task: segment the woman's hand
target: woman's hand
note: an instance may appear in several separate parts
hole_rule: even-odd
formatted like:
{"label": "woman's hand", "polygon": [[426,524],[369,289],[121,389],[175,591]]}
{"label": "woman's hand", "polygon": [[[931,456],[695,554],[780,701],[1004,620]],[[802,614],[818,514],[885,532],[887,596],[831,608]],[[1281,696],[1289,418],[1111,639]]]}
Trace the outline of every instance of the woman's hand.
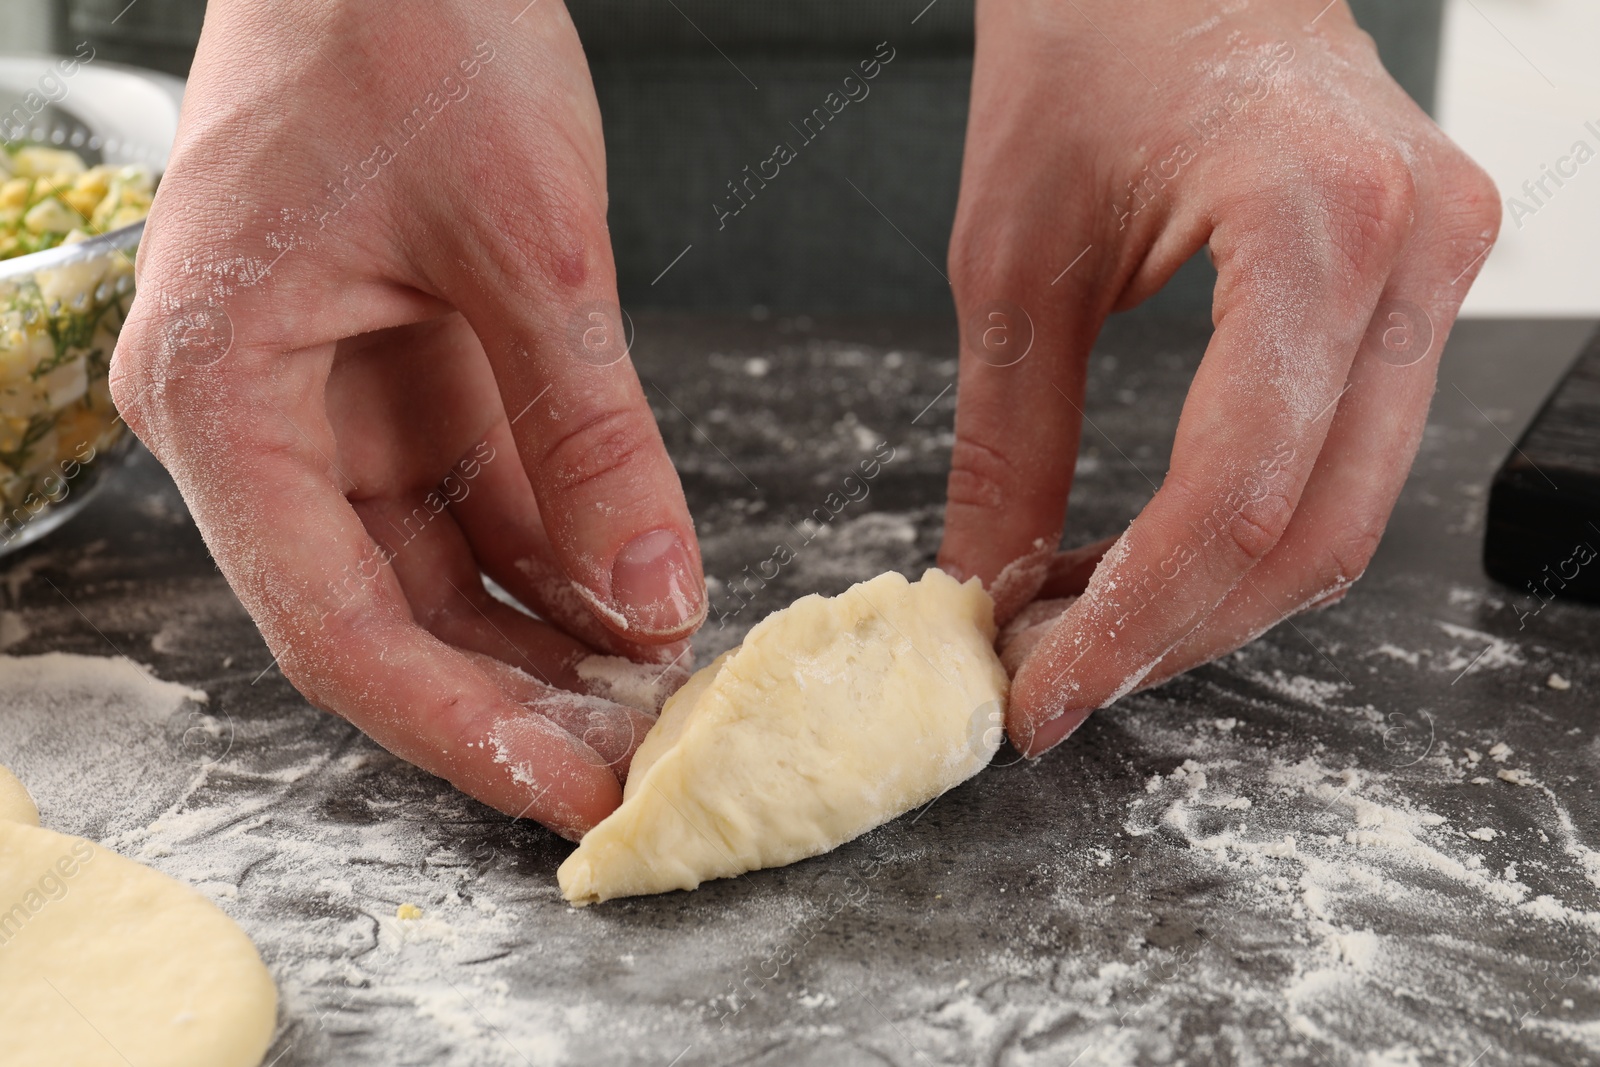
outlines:
{"label": "woman's hand", "polygon": [[[263,633],[285,675],[315,703],[345,717],[387,748],[495,806],[576,837],[617,806],[628,760],[652,720],[644,711],[596,698],[682,679],[672,664],[706,613],[701,563],[682,491],[625,350],[607,230],[603,137],[584,55],[560,0],[375,6],[300,0],[274,5],[214,0],[190,79],[180,131],[139,252],[137,301],[117,348],[111,383],[120,412],[176,479],[216,560]],[[539,622],[488,595],[481,571],[541,614]],[[583,664],[595,650],[656,662],[633,679],[620,663]]]}
{"label": "woman's hand", "polygon": [[[942,565],[958,574],[982,576],[1007,617],[1033,598],[1081,590],[1084,557],[1053,561],[1078,448],[1087,354],[1105,316],[1150,296],[1195,250],[1208,245],[1219,274],[1213,301],[1215,333],[1188,392],[1164,484],[1096,568],[1084,594],[1035,644],[1016,674],[1008,725],[1014,742],[1032,756],[1060,741],[1095,708],[1243,645],[1289,615],[1339,598],[1370,561],[1420,441],[1441,348],[1467,288],[1498,230],[1496,189],[1391,80],[1342,0],[1254,0],[1221,15],[1214,4],[1173,0],[1129,6],[1101,0],[980,0],[968,144],[949,265],[963,327],[960,390]],[[1032,350],[1016,363],[1015,336],[1031,320]]]}

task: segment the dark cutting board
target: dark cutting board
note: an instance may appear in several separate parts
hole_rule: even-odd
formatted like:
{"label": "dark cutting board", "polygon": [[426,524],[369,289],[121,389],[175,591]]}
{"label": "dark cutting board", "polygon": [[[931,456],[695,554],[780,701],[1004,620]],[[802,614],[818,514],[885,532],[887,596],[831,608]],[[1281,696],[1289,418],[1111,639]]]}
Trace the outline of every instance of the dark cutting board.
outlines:
{"label": "dark cutting board", "polygon": [[1600,602],[1600,333],[1596,333],[1551,395],[1496,474],[1491,486],[1483,562],[1490,576],[1544,603],[1556,597]]}

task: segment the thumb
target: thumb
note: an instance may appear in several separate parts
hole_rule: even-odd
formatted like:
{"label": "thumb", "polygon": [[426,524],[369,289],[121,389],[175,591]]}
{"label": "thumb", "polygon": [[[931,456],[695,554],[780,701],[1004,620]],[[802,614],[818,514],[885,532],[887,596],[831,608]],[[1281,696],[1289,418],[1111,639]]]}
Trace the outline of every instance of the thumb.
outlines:
{"label": "thumb", "polygon": [[456,276],[442,280],[445,294],[463,311],[482,342],[493,367],[512,434],[558,564],[594,613],[618,635],[650,644],[674,640],[696,629],[705,617],[707,602],[700,555],[681,485],[629,357],[603,209],[584,189],[562,196],[534,194],[547,210],[520,208],[515,219],[500,215],[493,229],[457,246]]}

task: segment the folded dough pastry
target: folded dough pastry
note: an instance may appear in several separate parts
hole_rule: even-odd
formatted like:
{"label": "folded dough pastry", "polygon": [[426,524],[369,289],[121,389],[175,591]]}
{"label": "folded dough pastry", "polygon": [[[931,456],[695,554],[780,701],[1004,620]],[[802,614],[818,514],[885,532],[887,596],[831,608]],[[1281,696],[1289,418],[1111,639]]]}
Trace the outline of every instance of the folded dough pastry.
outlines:
{"label": "folded dough pastry", "polygon": [[579,906],[624,896],[694,888],[706,880],[782,865],[825,852],[937,796],[983,769],[999,746],[1008,679],[995,652],[992,600],[975,578],[963,585],[935,568],[915,584],[891,571],[832,598],[810,595],[754,626],[744,643],[697,673],[668,702],[635,756],[620,807],[588,833],[557,873],[565,898]]}

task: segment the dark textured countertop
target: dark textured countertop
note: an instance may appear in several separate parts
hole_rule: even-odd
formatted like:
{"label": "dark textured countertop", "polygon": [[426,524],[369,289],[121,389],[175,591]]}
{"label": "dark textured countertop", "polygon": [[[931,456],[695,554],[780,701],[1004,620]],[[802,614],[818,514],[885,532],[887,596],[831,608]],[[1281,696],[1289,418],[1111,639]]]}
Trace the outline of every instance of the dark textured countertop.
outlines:
{"label": "dark textured countertop", "polygon": [[[291,689],[211,562],[170,481],[144,453],[73,524],[0,565],[0,641],[9,656],[125,654],[155,675],[80,660],[6,660],[0,755],[35,791],[47,826],[92,836],[198,886],[245,925],[277,978],[284,1007],[271,1063],[306,1064],[1000,1064],[1126,1063],[1600,1063],[1600,745],[1596,740],[1600,611],[1556,602],[1544,608],[1486,580],[1479,563],[1488,477],[1589,331],[1585,323],[1471,322],[1452,339],[1421,453],[1376,562],[1343,604],[1284,625],[1237,654],[1097,715],[1063,747],[1030,764],[1005,749],[991,769],[930,806],[821,858],[684,892],[573,911],[559,899],[553,872],[570,845],[485,808],[382,752],[342,721],[313,710]],[[934,560],[953,413],[951,327],[945,322],[639,318],[635,355],[699,523],[709,575],[728,581],[767,556],[883,440],[896,450],[864,500],[851,504],[749,605],[697,640],[701,663],[769,612],[808,592],[832,593],[890,567],[915,575]],[[1068,537],[1081,542],[1119,531],[1159,482],[1182,392],[1206,340],[1206,323],[1119,319],[1098,344]],[[396,919],[400,903],[419,905],[422,919]]]}

